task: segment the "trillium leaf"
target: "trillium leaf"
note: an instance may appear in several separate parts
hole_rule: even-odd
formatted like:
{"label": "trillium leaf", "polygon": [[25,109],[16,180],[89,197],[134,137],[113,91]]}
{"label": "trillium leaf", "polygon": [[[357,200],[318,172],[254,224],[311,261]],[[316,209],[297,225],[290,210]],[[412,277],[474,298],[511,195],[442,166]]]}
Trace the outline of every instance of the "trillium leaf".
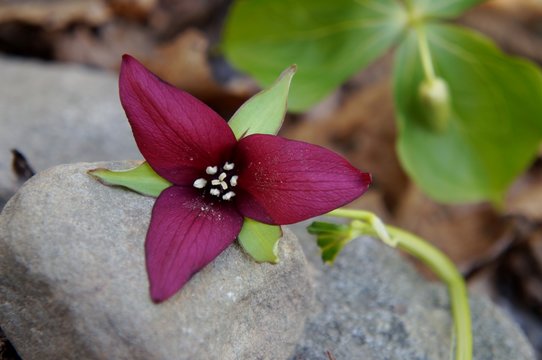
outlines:
{"label": "trillium leaf", "polygon": [[424,115],[424,109],[419,99],[417,90],[423,78],[415,32],[410,33],[398,51],[394,68],[395,99],[399,125],[398,151],[402,163],[411,177],[427,194],[440,201],[454,203],[488,200],[499,203],[511,182],[526,169],[534,158],[542,137],[542,75],[534,65],[526,61],[506,56],[486,38],[474,32],[453,26],[433,24],[425,26],[429,44],[437,75],[447,83],[450,92],[451,108],[447,129],[442,132],[431,131],[420,120]]}
{"label": "trillium leaf", "polygon": [[170,182],[161,177],[151,168],[147,162],[143,162],[142,164],[132,169],[120,171],[116,171],[105,169],[97,169],[89,171],[89,174],[95,177],[105,184],[113,186],[120,186],[125,187],[131,190],[147,196],[157,197],[162,191],[171,186]]}
{"label": "trillium leaf", "polygon": [[256,133],[265,134],[276,135],[281,128],[287,108],[287,101],[291,80],[296,71],[296,66],[292,65],[285,70],[271,87],[262,91],[251,98],[241,106],[229,121],[228,124],[234,133],[237,139]]}
{"label": "trillium leaf", "polygon": [[278,242],[282,236],[282,232],[280,226],[269,225],[258,222],[249,218],[245,218],[241,231],[238,236],[239,241],[244,250],[257,262],[279,263],[278,252]]}
{"label": "trillium leaf", "polygon": [[293,111],[301,111],[311,106],[323,98],[344,81],[388,50],[399,37],[406,23],[406,12],[402,4],[396,0],[339,0],[335,1],[323,0],[303,0],[245,1],[239,0],[234,3],[230,11],[225,28],[223,48],[229,61],[240,69],[248,73],[265,86],[273,82],[277,73],[291,64],[296,63],[299,69],[292,87],[288,107]]}
{"label": "trillium leaf", "polygon": [[412,1],[412,5],[418,15],[424,17],[436,17],[449,18],[458,16],[470,8],[487,0],[413,0],[406,0],[408,1]]}

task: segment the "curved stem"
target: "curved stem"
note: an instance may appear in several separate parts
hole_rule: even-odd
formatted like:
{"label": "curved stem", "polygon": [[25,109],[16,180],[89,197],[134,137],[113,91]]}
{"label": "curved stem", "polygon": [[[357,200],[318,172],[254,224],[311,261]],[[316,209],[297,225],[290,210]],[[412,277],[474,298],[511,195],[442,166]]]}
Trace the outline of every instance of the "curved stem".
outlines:
{"label": "curved stem", "polygon": [[[388,245],[395,246],[420,260],[432,270],[447,286],[450,298],[452,316],[453,316],[456,345],[455,360],[472,360],[473,347],[471,317],[467,289],[463,278],[451,260],[442,252],[427,242],[416,236],[403,230],[388,225],[384,225],[385,229],[392,241],[385,241]],[[341,208],[328,213],[329,216],[348,218],[364,221],[374,225],[376,217],[381,224],[380,219],[375,215],[367,211],[346,209]],[[375,228],[376,233],[382,232]]]}
{"label": "curved stem", "polygon": [[470,309],[468,301],[468,292],[463,278],[455,266],[445,254],[420,238],[412,234],[400,229],[388,225],[387,229],[392,237],[399,237],[398,248],[414,256],[422,261],[447,285],[450,298],[451,308],[453,317],[456,340],[456,360],[468,360],[472,359],[473,346]]}

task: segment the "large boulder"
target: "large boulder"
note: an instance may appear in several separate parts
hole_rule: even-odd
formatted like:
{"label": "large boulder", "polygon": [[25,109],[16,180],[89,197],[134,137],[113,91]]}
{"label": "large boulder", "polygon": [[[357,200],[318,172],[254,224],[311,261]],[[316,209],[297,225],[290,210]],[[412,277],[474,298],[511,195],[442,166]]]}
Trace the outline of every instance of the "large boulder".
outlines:
{"label": "large boulder", "polygon": [[127,168],[134,166],[133,162],[63,165],[40,173],[26,183],[8,203],[0,217],[0,324],[24,360],[69,359],[168,359],[286,359],[292,352],[301,334],[313,294],[303,253],[294,235],[286,229],[279,247],[281,261],[277,265],[257,264],[235,243],[193,278],[177,295],[159,305],[152,303],[148,291],[148,283],[144,261],[144,241],[154,200],[123,189],[104,186],[86,174],[86,170],[98,167]]}
{"label": "large boulder", "polygon": [[[368,237],[356,239],[347,245],[331,268],[323,264],[314,240],[304,229],[310,222],[292,226],[294,233],[298,236],[308,258],[315,284],[316,302],[307,321],[304,336],[291,359],[329,360],[327,350],[337,359],[356,359],[371,360],[394,359],[450,360],[452,329],[448,294],[442,284],[425,280],[399,252],[374,239]],[[471,307],[473,320],[474,360],[532,360],[536,359],[532,348],[517,326],[487,298],[471,293]],[[333,222],[338,219],[323,219]]]}
{"label": "large boulder", "polygon": [[26,156],[32,166],[38,171],[64,163],[88,161],[101,161],[115,159],[141,159],[118,97],[117,74],[72,65],[48,64],[36,61],[0,57],[0,158],[0,210],[8,198],[13,194],[20,185],[11,169],[11,149],[17,148]]}

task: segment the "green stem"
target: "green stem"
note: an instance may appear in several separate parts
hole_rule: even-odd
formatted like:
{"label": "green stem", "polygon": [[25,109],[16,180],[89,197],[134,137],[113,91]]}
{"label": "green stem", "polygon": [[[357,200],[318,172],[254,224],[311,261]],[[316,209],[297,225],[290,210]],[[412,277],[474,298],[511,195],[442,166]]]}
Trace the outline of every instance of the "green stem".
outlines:
{"label": "green stem", "polygon": [[[456,341],[456,347],[455,360],[471,360],[473,349],[471,318],[466,286],[463,278],[453,263],[446,255],[436,248],[420,238],[406,231],[388,225],[384,225],[385,229],[389,235],[387,235],[388,240],[383,239],[388,245],[393,245],[420,260],[432,270],[447,286],[451,303],[451,310],[453,318]],[[364,221],[370,224],[383,224],[376,215],[366,211],[346,209],[341,208],[328,213],[329,216],[348,218]],[[382,232],[375,228],[377,233]]]}
{"label": "green stem", "polygon": [[416,24],[415,27],[417,34],[418,47],[420,54],[425,77],[431,83],[436,77],[432,60],[424,27],[420,24]]}
{"label": "green stem", "polygon": [[417,11],[411,0],[405,0],[405,5],[409,20],[408,22],[411,28],[415,29],[417,36],[418,47],[426,80],[431,83],[436,77],[434,68],[428,43],[424,25],[424,19]]}
{"label": "green stem", "polygon": [[412,14],[414,11],[414,7],[412,1],[413,0],[404,0],[404,2],[406,9],[409,14]]}

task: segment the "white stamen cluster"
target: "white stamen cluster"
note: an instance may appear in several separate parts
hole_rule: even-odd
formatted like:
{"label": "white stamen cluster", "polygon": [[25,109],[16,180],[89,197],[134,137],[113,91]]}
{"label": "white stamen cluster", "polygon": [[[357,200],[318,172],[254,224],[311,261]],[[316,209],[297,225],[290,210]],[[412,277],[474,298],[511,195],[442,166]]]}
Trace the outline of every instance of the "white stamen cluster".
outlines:
{"label": "white stamen cluster", "polygon": [[[237,186],[238,180],[238,176],[236,175],[231,176],[228,182],[228,172],[234,169],[235,165],[232,163],[226,162],[221,169],[225,170],[219,173],[218,177],[210,180],[210,185],[212,186],[209,190],[209,194],[214,195],[212,196],[220,197],[224,200],[229,201],[236,195],[234,191],[226,191],[231,187]],[[194,181],[193,186],[199,189],[203,189],[209,184],[209,180],[204,178],[199,178]],[[209,175],[216,175],[218,172],[218,166],[208,166],[206,169],[206,173]]]}

